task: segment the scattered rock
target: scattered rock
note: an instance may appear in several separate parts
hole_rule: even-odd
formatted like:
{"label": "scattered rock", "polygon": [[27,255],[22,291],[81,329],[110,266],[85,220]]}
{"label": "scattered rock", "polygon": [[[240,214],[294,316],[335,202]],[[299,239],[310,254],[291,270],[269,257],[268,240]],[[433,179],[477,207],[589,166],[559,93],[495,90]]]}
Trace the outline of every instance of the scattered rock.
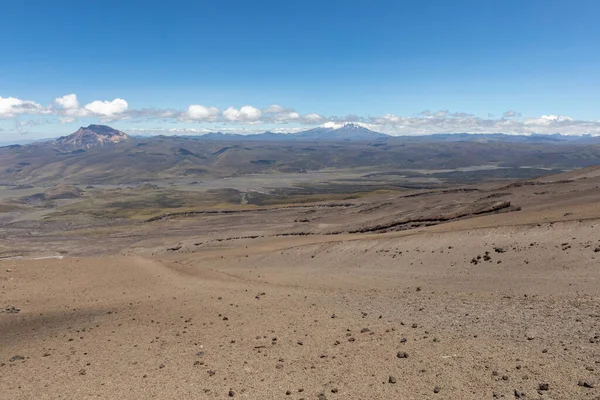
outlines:
{"label": "scattered rock", "polygon": [[538,387],[538,390],[543,391],[548,391],[549,389],[549,384],[547,383],[540,383]]}
{"label": "scattered rock", "polygon": [[396,384],[396,382],[397,382],[395,377],[391,375],[388,378],[388,383],[392,384]]}
{"label": "scattered rock", "polygon": [[433,390],[434,394],[435,392],[436,394],[440,392],[440,388],[437,386],[435,386]]}
{"label": "scattered rock", "polygon": [[593,383],[586,381],[581,381],[581,379],[578,383],[578,387],[579,386],[586,388],[595,388],[595,385]]}
{"label": "scattered rock", "polygon": [[9,361],[12,362],[20,361],[21,360],[25,360],[25,357],[20,355],[16,355],[12,357],[11,357]]}
{"label": "scattered rock", "polygon": [[400,351],[398,352],[397,353],[397,358],[398,358],[402,359],[407,358],[409,357],[408,353]]}

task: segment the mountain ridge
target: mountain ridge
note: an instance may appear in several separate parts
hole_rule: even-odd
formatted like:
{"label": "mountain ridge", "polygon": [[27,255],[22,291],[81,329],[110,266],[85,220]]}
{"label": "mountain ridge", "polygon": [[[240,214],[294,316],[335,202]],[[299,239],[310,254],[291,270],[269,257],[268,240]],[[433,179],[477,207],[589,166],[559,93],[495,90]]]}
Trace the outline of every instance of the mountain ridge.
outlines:
{"label": "mountain ridge", "polygon": [[438,133],[423,135],[410,135],[394,136],[371,130],[359,123],[349,123],[339,124],[331,122],[315,128],[293,133],[279,133],[268,131],[262,133],[250,134],[211,132],[200,134],[191,134],[185,133],[181,135],[130,135],[106,125],[90,125],[86,127],[81,127],[75,132],[66,136],[62,136],[57,139],[37,140],[33,142],[25,143],[5,144],[0,147],[19,146],[45,146],[49,144],[55,149],[63,151],[85,150],[106,145],[113,145],[125,142],[135,138],[140,139],[146,139],[154,137],[178,137],[209,141],[288,142],[298,141],[331,142],[341,141],[350,142],[368,142],[375,141],[383,143],[388,142],[479,142],[483,143],[500,142],[506,143],[553,144],[600,144],[600,136],[583,135],[543,134],[535,134],[526,135],[499,133],[469,133],[465,132],[445,133]]}

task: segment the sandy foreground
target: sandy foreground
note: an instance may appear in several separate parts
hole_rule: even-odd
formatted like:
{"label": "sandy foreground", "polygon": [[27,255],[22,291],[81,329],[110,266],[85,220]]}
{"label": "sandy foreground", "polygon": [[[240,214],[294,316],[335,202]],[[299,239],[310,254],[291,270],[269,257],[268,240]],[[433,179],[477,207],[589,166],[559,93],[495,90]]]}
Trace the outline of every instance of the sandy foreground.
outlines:
{"label": "sandy foreground", "polygon": [[600,399],[600,223],[596,219],[506,227],[467,229],[463,221],[418,230],[350,239],[330,237],[287,238],[237,241],[226,248],[202,249],[194,253],[147,256],[46,259],[36,260],[16,259],[0,261],[1,307],[18,307],[0,313],[0,399],[223,399],[228,398],[259,399],[593,399]]}

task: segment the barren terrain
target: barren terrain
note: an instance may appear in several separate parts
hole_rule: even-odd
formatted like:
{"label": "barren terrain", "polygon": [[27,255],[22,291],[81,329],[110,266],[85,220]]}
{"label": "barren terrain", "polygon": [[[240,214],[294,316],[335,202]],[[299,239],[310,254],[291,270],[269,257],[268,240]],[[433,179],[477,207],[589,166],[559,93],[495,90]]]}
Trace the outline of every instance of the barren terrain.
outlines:
{"label": "barren terrain", "polygon": [[128,188],[63,186],[3,189],[0,201],[3,206],[0,272],[0,399],[133,399],[230,398],[253,399],[599,399],[600,391],[600,175],[596,167],[513,183],[506,181],[469,185],[450,183],[428,188],[390,188],[373,191],[315,190],[328,184],[312,182],[311,194],[299,195],[289,183],[277,190],[252,191],[258,187],[211,191],[192,187],[142,186]]}

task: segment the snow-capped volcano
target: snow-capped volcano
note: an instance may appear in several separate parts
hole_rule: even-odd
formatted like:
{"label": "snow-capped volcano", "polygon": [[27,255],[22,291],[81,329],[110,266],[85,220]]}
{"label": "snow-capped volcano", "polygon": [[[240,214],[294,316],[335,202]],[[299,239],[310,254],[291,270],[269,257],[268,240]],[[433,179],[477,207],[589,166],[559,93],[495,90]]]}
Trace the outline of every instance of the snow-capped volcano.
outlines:
{"label": "snow-capped volcano", "polygon": [[320,128],[335,129],[347,128],[348,129],[359,129],[364,128],[368,129],[368,126],[365,124],[354,122],[339,123],[337,122],[330,121],[320,125]]}
{"label": "snow-capped volcano", "polygon": [[387,135],[373,131],[367,128],[365,124],[353,122],[354,123],[338,123],[330,121],[317,128],[289,135],[292,136],[304,139],[323,140],[371,140],[387,138]]}

